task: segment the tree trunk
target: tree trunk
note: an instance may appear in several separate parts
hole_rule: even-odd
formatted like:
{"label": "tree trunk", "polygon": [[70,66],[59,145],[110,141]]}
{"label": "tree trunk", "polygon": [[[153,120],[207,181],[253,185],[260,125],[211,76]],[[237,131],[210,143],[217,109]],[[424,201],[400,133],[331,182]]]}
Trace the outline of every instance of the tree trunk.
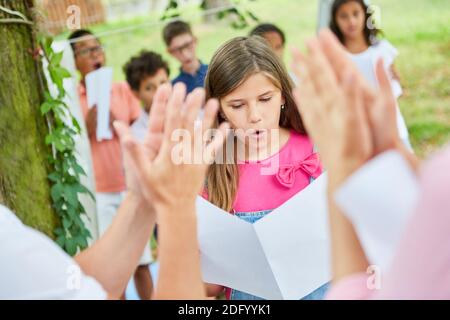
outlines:
{"label": "tree trunk", "polygon": [[[52,208],[50,193],[50,184],[47,178],[49,167],[47,160],[50,150],[45,144],[45,137],[48,132],[45,119],[40,115],[40,105],[43,99],[40,87],[39,77],[43,76],[40,62],[35,61],[31,53],[35,45],[33,41],[32,30],[30,26],[23,24],[8,24],[0,23],[0,167],[0,202],[14,211],[24,223],[53,237],[53,230],[59,222],[56,214]],[[27,0],[0,0],[2,6],[22,13],[27,17],[33,1]],[[15,18],[6,13],[0,11],[0,18]]]}

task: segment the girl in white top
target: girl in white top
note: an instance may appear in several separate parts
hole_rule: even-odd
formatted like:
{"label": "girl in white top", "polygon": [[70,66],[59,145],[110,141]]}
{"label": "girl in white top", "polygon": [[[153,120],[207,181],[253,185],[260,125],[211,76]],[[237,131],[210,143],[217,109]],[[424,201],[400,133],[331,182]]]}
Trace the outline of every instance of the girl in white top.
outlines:
{"label": "girl in white top", "polygon": [[[398,55],[398,51],[386,39],[380,40],[376,36],[381,32],[375,25],[371,11],[365,0],[335,0],[332,6],[331,15],[330,28],[349,52],[351,58],[361,72],[374,86],[378,86],[378,82],[375,73],[375,64],[381,57],[389,74],[393,91],[396,98],[399,98],[402,94],[402,90],[399,77],[394,65],[394,60]],[[397,124],[400,136],[404,144],[412,151],[408,131],[403,117],[397,103]]]}

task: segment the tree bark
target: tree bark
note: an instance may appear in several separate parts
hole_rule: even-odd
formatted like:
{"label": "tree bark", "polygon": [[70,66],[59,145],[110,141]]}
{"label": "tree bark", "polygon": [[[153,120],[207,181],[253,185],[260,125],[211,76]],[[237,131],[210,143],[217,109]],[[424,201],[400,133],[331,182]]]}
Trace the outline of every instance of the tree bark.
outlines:
{"label": "tree bark", "polygon": [[[36,62],[31,53],[35,47],[31,27],[24,24],[6,24],[0,23],[0,189],[0,202],[14,211],[24,223],[53,237],[53,231],[60,221],[52,207],[50,195],[50,184],[47,178],[49,167],[47,159],[51,151],[49,147],[45,145],[45,137],[48,132],[46,121],[40,113],[40,106],[43,100],[39,77],[44,78],[40,62]],[[32,4],[31,0],[0,0],[2,6],[22,13],[27,17]],[[12,17],[8,14],[0,11],[0,19]]]}

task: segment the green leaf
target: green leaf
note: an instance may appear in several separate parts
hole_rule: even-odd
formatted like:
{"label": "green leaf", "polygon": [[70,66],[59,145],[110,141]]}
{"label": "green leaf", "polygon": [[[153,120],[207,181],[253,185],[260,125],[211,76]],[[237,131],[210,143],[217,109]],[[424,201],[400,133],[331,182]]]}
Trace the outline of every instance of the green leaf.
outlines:
{"label": "green leaf", "polygon": [[54,69],[54,72],[58,74],[58,76],[62,78],[62,79],[66,78],[70,78],[72,76],[70,72],[66,69],[61,67],[58,67]]}
{"label": "green leaf", "polygon": [[62,248],[64,249],[66,240],[64,236],[58,236],[56,240],[55,240],[58,245]]}
{"label": "green leaf", "polygon": [[75,117],[72,117],[72,125],[75,127],[77,132],[76,132],[77,134],[81,132],[81,127],[79,123],[78,122]]}
{"label": "green leaf", "polygon": [[67,211],[67,212],[69,216],[72,220],[75,220],[78,214],[77,215],[77,210],[74,208],[77,208],[71,205],[69,205]]}
{"label": "green leaf", "polygon": [[54,172],[48,175],[48,179],[54,182],[60,182],[61,178],[60,174],[58,172]]}
{"label": "green leaf", "polygon": [[84,249],[88,247],[88,242],[86,238],[80,235],[76,237],[76,241],[78,245],[81,249]]}
{"label": "green leaf", "polygon": [[62,197],[63,191],[63,185],[59,183],[53,185],[51,189],[51,196],[54,202],[56,202]]}
{"label": "green leaf", "polygon": [[48,145],[52,144],[54,140],[54,135],[51,133],[49,134],[45,137],[45,144]]}
{"label": "green leaf", "polygon": [[251,19],[252,19],[256,22],[259,22],[260,20],[257,16],[250,11],[247,10],[247,13]]}
{"label": "green leaf", "polygon": [[46,39],[45,37],[41,43],[42,48],[48,57],[49,56],[52,54],[52,50],[51,46],[53,41],[52,38],[48,37]]}
{"label": "green leaf", "polygon": [[72,166],[72,167],[76,174],[81,175],[86,175],[86,173],[84,169],[77,163],[74,163]]}
{"label": "green leaf", "polygon": [[65,244],[66,251],[70,256],[74,256],[77,252],[77,244],[73,238],[67,238]]}
{"label": "green leaf", "polygon": [[91,238],[92,238],[90,231],[86,228],[83,228],[82,232],[81,230],[81,235],[85,237],[86,239]]}
{"label": "green leaf", "polygon": [[78,197],[76,191],[70,186],[65,186],[64,189],[63,194],[64,192],[64,197],[71,206],[76,207],[78,206]]}
{"label": "green leaf", "polygon": [[46,101],[47,102],[44,102],[41,106],[40,111],[41,109],[41,114],[44,115],[48,113],[52,108],[52,104],[51,103]]}
{"label": "green leaf", "polygon": [[64,236],[65,234],[65,230],[60,227],[59,227],[54,230],[54,234],[57,236]]}
{"label": "green leaf", "polygon": [[55,66],[55,67],[59,66],[63,57],[63,51],[62,51],[58,53],[55,53],[52,57],[50,62],[51,66]]}
{"label": "green leaf", "polygon": [[72,226],[72,220],[66,217],[63,217],[62,222],[63,227],[67,230],[68,229]]}
{"label": "green leaf", "polygon": [[66,93],[63,86],[63,82],[64,78],[70,78],[71,74],[65,69],[60,67],[52,67],[54,68],[49,68],[50,75],[52,80],[55,84],[60,92],[60,97],[62,92]]}

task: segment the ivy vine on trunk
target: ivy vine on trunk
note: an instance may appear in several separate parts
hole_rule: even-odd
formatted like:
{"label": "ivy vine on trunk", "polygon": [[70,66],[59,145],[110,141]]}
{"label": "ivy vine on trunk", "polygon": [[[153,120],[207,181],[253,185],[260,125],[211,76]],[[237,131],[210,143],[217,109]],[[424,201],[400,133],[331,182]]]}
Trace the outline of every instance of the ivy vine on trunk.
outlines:
{"label": "ivy vine on trunk", "polygon": [[80,183],[80,177],[86,174],[82,167],[78,164],[75,155],[75,136],[80,134],[81,130],[80,125],[70,112],[68,107],[63,100],[66,94],[63,84],[64,78],[70,78],[71,74],[60,65],[64,52],[55,53],[51,47],[52,38],[43,38],[41,42],[43,56],[48,62],[48,71],[53,82],[56,86],[58,94],[54,97],[47,89],[44,94],[45,100],[40,109],[42,115],[48,118],[50,125],[49,133],[45,139],[45,143],[52,146],[53,151],[49,159],[52,171],[48,176],[52,184],[51,189],[51,196],[54,208],[61,220],[61,225],[54,230],[56,241],[67,253],[73,256],[80,250],[87,248],[91,234],[80,217],[87,212],[79,200],[79,194],[88,194],[94,197],[88,189]]}

